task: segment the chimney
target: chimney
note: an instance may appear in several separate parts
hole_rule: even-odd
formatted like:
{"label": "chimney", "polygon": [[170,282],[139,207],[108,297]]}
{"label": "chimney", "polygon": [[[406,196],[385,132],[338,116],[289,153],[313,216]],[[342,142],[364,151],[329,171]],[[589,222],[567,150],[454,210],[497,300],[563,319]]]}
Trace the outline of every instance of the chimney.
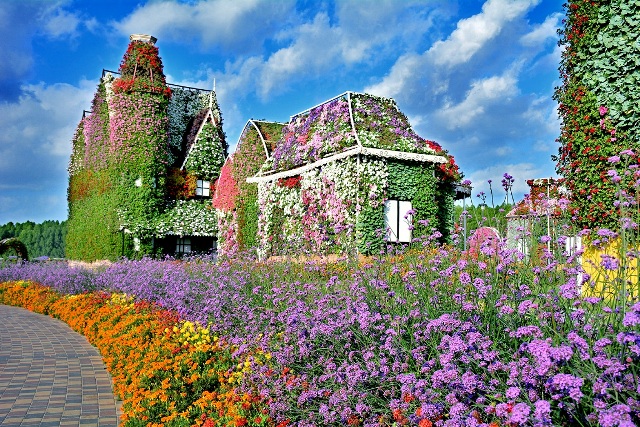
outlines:
{"label": "chimney", "polygon": [[139,41],[154,45],[157,40],[158,39],[150,35],[144,34],[131,34],[130,37],[130,41]]}

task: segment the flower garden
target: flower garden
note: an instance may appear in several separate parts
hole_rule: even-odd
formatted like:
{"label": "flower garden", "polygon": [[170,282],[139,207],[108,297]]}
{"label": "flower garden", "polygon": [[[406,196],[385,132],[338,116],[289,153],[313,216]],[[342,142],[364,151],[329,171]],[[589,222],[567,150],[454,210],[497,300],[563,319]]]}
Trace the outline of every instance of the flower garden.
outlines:
{"label": "flower garden", "polygon": [[[121,65],[121,78],[105,77],[100,83],[90,114],[79,123],[70,165],[70,221],[77,222],[67,241],[77,259],[100,259],[118,253],[119,236],[112,232],[122,223],[143,234],[213,234],[217,229],[221,257],[127,259],[86,269],[61,262],[0,264],[0,303],[20,306],[63,320],[98,348],[114,380],[114,394],[122,400],[123,426],[537,426],[585,426],[628,427],[640,425],[640,285],[638,265],[640,246],[640,158],[637,146],[637,81],[626,74],[637,62],[636,40],[640,2],[568,0],[560,44],[565,46],[560,67],[562,86],[555,91],[563,124],[557,167],[569,192],[535,192],[520,208],[514,241],[527,241],[524,253],[505,240],[479,238],[467,252],[459,224],[448,224],[450,211],[438,212],[433,201],[453,207],[452,195],[437,188],[435,177],[449,183],[461,180],[453,158],[418,167],[400,162],[342,157],[317,169],[304,167],[333,153],[340,156],[356,144],[365,153],[401,150],[415,157],[446,154],[438,145],[417,136],[391,101],[349,93],[295,116],[289,124],[248,121],[235,154],[227,158],[219,112],[197,117],[203,126],[192,126],[206,100],[200,94],[167,87],[155,46],[133,42]],[[382,205],[390,197],[411,201],[417,210],[411,244],[386,243]],[[216,211],[188,198],[195,188],[196,175],[217,180],[212,202]],[[268,257],[274,254],[310,253],[334,254],[332,262]],[[176,169],[184,145],[202,153]],[[277,177],[255,186],[246,180],[260,171]],[[97,233],[90,229],[104,210],[112,213]],[[173,206],[155,186],[165,179]],[[357,187],[344,176],[366,176],[366,185]],[[515,179],[506,173],[502,182],[507,194]],[[368,235],[365,248],[356,242],[355,232]],[[128,172],[121,165],[125,153],[135,167]],[[582,238],[582,248],[568,247],[567,240]],[[155,124],[147,129],[137,127],[142,120]],[[139,142],[127,147],[121,135]],[[353,220],[362,208],[366,222]],[[124,201],[129,211],[114,212]]]}
{"label": "flower garden", "polygon": [[454,244],[440,244],[437,235],[415,240],[410,246],[389,246],[374,257],[326,262],[259,261],[243,254],[217,262],[204,258],[185,260],[125,260],[91,270],[60,263],[9,265],[0,270],[0,303],[21,306],[62,319],[88,338],[100,351],[114,380],[114,391],[123,402],[123,426],[259,425],[468,426],[569,425],[636,426],[640,421],[640,291],[637,267],[637,199],[626,199],[624,228],[581,232],[592,251],[617,239],[616,252],[587,257],[593,261],[586,273],[584,251],[565,253],[565,235],[534,236],[522,229],[529,239],[542,243],[531,257],[503,245],[487,244],[471,254],[462,251]]}

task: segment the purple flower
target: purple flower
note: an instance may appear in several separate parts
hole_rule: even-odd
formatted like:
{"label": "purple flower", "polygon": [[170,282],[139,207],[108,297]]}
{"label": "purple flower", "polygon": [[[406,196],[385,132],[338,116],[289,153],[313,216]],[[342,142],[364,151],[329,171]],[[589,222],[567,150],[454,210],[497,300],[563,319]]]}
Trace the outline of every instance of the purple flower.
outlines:
{"label": "purple flower", "polygon": [[519,396],[520,392],[520,388],[516,387],[510,387],[506,390],[505,395],[506,397],[511,400],[514,400]]}
{"label": "purple flower", "polygon": [[612,163],[616,163],[620,162],[620,157],[618,156],[612,156],[608,158],[608,162]]}
{"label": "purple flower", "polygon": [[540,242],[542,243],[546,243],[550,241],[551,241],[551,237],[547,235],[545,235],[540,237]]}
{"label": "purple flower", "polygon": [[603,254],[601,256],[601,261],[600,265],[607,270],[614,271],[618,270],[619,264],[618,259],[609,255]]}
{"label": "purple flower", "polygon": [[551,421],[550,417],[551,411],[551,406],[549,402],[545,400],[539,400],[534,403],[535,408],[534,411],[534,418],[538,421],[542,423],[550,423]]}
{"label": "purple flower", "polygon": [[527,423],[529,417],[530,411],[530,407],[525,403],[520,402],[514,405],[512,409],[511,415],[508,422],[515,424],[520,425]]}
{"label": "purple flower", "polygon": [[578,403],[583,395],[581,388],[584,382],[582,378],[567,374],[561,373],[555,375],[547,381],[547,388],[552,392],[556,399],[560,400],[562,396],[567,396],[576,401]]}
{"label": "purple flower", "polygon": [[627,312],[623,320],[623,325],[626,327],[630,327],[640,325],[640,303],[637,303],[632,307],[632,311]]}
{"label": "purple flower", "polygon": [[603,410],[599,412],[598,419],[599,425],[603,427],[630,426],[636,425],[632,422],[630,414],[632,409],[627,405],[623,404],[617,404],[608,409]]}

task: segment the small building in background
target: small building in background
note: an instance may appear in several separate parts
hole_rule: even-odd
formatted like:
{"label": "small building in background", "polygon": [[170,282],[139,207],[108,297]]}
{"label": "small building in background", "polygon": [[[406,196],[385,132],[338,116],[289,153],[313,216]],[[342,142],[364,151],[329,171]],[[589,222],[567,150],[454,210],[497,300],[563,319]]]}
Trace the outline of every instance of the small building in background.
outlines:
{"label": "small building in background", "polygon": [[517,249],[527,255],[533,250],[543,245],[550,248],[553,242],[557,242],[560,237],[565,237],[565,249],[566,253],[572,253],[581,247],[580,237],[576,235],[567,219],[567,212],[570,194],[564,185],[564,178],[542,178],[526,180],[530,188],[530,193],[525,195],[524,199],[518,202],[506,216],[507,222],[507,229],[506,236],[508,248]]}

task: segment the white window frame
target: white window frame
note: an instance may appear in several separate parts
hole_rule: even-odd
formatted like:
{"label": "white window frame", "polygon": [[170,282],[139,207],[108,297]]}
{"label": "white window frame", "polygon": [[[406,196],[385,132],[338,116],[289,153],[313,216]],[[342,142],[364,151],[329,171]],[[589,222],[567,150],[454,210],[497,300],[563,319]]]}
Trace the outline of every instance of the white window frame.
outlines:
{"label": "white window frame", "polygon": [[407,213],[413,209],[410,201],[404,201],[391,199],[385,201],[384,207],[385,217],[386,240],[390,242],[399,243],[410,243],[412,240],[412,231],[413,217]]}
{"label": "white window frame", "polygon": [[210,181],[199,179],[197,180],[196,191],[196,196],[209,197],[210,195]]}

